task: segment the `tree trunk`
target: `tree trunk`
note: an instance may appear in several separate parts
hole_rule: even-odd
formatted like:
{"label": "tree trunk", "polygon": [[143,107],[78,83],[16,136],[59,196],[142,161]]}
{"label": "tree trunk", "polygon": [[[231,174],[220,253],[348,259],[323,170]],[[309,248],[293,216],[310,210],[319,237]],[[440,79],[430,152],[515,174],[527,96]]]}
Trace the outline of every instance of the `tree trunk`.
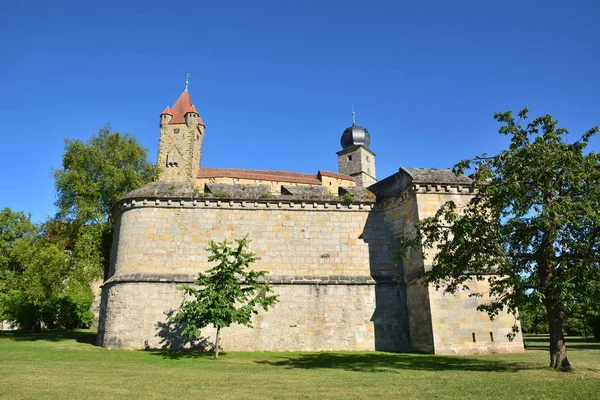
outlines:
{"label": "tree trunk", "polygon": [[215,342],[213,350],[214,352],[214,358],[217,359],[218,359],[219,351],[220,330],[220,326],[217,326],[217,329]]}
{"label": "tree trunk", "polygon": [[564,336],[563,332],[564,324],[564,312],[551,306],[548,309],[548,316],[550,336],[550,367],[560,370],[566,371],[571,369],[571,363],[568,361]]}

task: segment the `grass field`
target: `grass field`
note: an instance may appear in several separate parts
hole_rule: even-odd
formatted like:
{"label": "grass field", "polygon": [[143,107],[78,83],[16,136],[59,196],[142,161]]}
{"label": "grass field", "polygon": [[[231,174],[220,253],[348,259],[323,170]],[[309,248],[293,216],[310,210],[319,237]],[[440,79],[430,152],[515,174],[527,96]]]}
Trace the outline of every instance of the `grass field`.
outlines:
{"label": "grass field", "polygon": [[94,346],[95,332],[91,331],[40,333],[0,332],[0,398],[15,399],[66,399],[139,398],[173,399],[182,398],[206,399],[501,399],[600,399],[600,344],[576,338],[568,341],[569,357],[576,369],[571,373],[559,373],[547,368],[547,339],[542,337],[528,338],[526,354],[474,356],[441,356],[371,352],[275,353],[225,353],[217,362],[204,353],[174,353],[108,350]]}

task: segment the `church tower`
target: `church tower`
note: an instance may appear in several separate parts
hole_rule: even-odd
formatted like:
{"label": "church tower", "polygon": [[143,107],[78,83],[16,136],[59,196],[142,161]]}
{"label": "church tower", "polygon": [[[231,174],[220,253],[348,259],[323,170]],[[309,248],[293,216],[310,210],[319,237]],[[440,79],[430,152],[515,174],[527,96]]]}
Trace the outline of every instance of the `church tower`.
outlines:
{"label": "church tower", "polygon": [[160,134],[157,164],[159,171],[159,181],[188,181],[194,184],[200,166],[202,143],[204,137],[205,127],[203,122],[191,100],[188,90],[188,82],[186,79],[186,88],[172,108],[167,107],[160,115]]}
{"label": "church tower", "polygon": [[367,129],[356,125],[353,110],[353,121],[352,125],[344,130],[341,139],[342,150],[337,152],[338,158],[338,169],[340,173],[352,176],[356,181],[358,186],[367,187],[377,182],[375,167],[375,154],[369,149],[370,139],[370,135]]}

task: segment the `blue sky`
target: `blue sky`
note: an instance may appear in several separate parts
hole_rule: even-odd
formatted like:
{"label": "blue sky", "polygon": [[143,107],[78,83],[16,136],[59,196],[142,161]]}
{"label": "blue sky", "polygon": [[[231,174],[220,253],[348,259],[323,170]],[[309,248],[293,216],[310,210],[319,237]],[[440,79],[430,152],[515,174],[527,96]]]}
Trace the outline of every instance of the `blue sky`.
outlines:
{"label": "blue sky", "polygon": [[[575,136],[600,123],[600,1],[336,1],[152,1],[24,1],[2,3],[0,30],[0,133],[3,164],[0,192],[0,206],[29,212],[37,222],[53,215],[55,195],[51,170],[60,167],[65,138],[87,139],[107,122],[117,131],[132,133],[148,150],[150,161],[156,162],[159,113],[183,92],[186,73],[191,71],[190,94],[207,127],[203,150],[202,166],[284,170],[313,173],[320,169],[337,171],[337,152],[342,131],[351,124],[351,106],[355,105],[357,123],[370,129],[380,179],[397,171],[400,166],[448,168],[459,160],[485,152],[494,153],[507,143],[498,133],[493,112],[529,107],[533,116],[550,113]],[[598,137],[592,148],[600,149]]]}

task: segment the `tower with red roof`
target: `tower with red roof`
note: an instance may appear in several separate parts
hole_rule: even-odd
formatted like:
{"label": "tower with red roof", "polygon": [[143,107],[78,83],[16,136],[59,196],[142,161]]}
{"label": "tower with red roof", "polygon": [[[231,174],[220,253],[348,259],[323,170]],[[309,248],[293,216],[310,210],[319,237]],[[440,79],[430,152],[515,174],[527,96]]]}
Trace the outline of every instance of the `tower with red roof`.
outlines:
{"label": "tower with red roof", "polygon": [[205,125],[192,102],[186,83],[186,88],[172,108],[166,107],[160,116],[160,135],[158,152],[157,165],[160,171],[159,176],[159,181],[194,182],[200,165],[203,137],[204,139]]}

